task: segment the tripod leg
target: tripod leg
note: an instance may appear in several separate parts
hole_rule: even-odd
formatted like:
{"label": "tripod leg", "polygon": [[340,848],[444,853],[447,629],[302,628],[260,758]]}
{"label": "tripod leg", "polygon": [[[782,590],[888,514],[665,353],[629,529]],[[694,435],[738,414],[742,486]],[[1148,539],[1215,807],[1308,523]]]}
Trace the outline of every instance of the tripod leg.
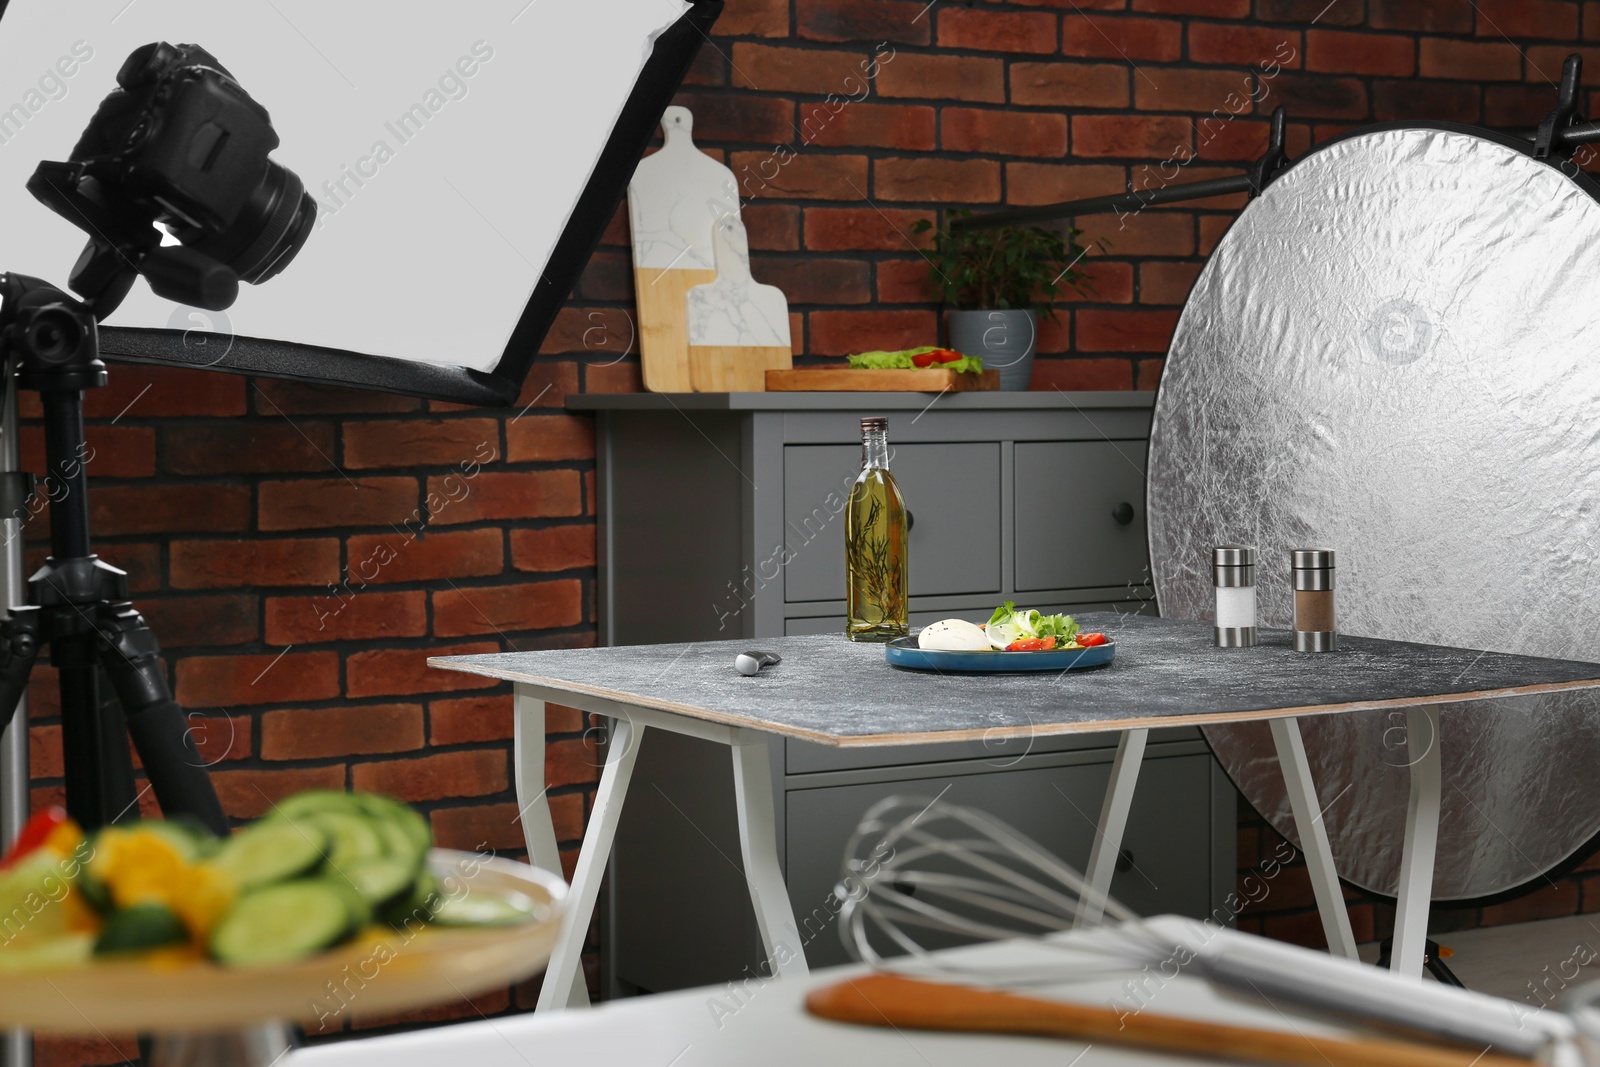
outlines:
{"label": "tripod leg", "polygon": [[8,726],[26,690],[29,677],[39,651],[40,621],[38,609],[30,606],[13,608],[10,616],[0,622],[0,732]]}
{"label": "tripod leg", "polygon": [[165,815],[181,814],[191,815],[220,835],[228,833],[228,824],[184,714],[170,692],[159,657],[159,643],[141,615],[127,602],[101,604],[96,615],[102,643],[101,662],[119,695],[130,734]]}
{"label": "tripod leg", "polygon": [[87,831],[125,818],[138,818],[137,794],[127,733],[119,708],[101,686],[93,634],[57,637],[50,645],[52,662],[58,668],[62,725],[63,771],[68,813]]}

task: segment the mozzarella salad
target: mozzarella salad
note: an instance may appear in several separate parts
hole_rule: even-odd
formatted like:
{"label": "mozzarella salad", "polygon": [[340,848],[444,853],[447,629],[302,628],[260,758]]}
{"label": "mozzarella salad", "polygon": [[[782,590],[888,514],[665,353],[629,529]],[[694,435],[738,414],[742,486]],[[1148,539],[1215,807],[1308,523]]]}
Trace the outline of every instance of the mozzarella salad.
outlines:
{"label": "mozzarella salad", "polygon": [[988,651],[1025,652],[1094,647],[1108,643],[1104,633],[1085,633],[1072,616],[1063,614],[1045,615],[1035,609],[1017,609],[1012,601],[1007,601],[994,611],[987,623],[979,624],[953,618],[932,623],[921,630],[917,639],[919,648],[943,651]]}

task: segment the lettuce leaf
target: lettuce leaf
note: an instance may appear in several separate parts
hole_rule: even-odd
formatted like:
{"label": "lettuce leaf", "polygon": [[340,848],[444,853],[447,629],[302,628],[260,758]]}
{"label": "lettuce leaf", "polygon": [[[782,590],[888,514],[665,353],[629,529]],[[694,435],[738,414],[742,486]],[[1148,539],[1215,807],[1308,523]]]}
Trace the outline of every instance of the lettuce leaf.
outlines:
{"label": "lettuce leaf", "polygon": [[[857,369],[917,369],[912,357],[939,350],[936,346],[925,346],[901,351],[889,351],[875,350],[847,356],[848,365]],[[934,368],[951,370],[960,373],[977,373],[983,370],[982,357],[964,356],[959,359],[941,364],[935,364]]]}

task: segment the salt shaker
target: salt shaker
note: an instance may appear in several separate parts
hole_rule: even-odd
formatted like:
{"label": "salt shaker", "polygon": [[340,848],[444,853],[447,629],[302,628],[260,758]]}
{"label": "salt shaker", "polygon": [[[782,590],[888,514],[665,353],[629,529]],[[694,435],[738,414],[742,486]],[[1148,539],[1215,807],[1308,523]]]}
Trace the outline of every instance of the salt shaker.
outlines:
{"label": "salt shaker", "polygon": [[1295,549],[1291,557],[1294,595],[1294,647],[1298,652],[1328,652],[1337,649],[1334,590],[1335,552],[1330,549]]}
{"label": "salt shaker", "polygon": [[1257,626],[1255,564],[1255,551],[1253,547],[1237,545],[1224,545],[1213,548],[1213,572],[1216,596],[1215,640],[1217,647],[1248,647],[1257,644]]}

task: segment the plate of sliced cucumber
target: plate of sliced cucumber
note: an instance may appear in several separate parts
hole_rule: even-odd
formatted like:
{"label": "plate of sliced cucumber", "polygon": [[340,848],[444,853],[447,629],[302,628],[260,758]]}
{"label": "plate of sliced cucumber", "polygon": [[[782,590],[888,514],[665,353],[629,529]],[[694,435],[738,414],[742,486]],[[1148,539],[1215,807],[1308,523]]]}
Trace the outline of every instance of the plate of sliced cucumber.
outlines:
{"label": "plate of sliced cucumber", "polygon": [[559,928],[567,886],[556,875],[485,852],[434,849],[428,821],[406,804],[382,795],[318,790],[287,798],[225,839],[176,819],[116,825],[85,835],[58,813],[35,816],[58,821],[23,834],[28,850],[0,858],[0,911],[11,917],[0,943],[0,1025],[89,1033],[109,1029],[169,1032],[224,1030],[280,1018],[329,1027],[351,1018],[429,1006],[520,981],[543,968]]}

